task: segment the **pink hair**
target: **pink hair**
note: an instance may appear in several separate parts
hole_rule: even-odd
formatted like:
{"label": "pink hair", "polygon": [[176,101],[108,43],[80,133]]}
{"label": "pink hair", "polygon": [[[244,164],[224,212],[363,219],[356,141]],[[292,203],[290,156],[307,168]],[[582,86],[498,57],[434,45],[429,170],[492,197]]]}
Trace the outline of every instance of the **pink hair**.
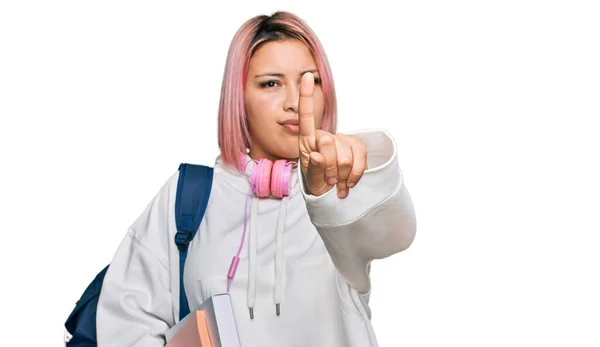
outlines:
{"label": "pink hair", "polygon": [[334,84],[330,67],[323,47],[315,34],[306,23],[296,16],[288,12],[279,11],[274,13],[270,16],[260,15],[250,19],[241,26],[234,36],[230,45],[226,62],[218,114],[219,120],[218,139],[223,164],[229,166],[240,169],[240,152],[245,153],[245,149],[250,146],[250,138],[245,111],[244,92],[246,81],[248,64],[255,51],[266,42],[288,39],[296,39],[306,44],[314,58],[321,78],[321,82],[324,98],[324,111],[321,128],[326,131],[334,133],[336,128],[336,119],[337,109]]}

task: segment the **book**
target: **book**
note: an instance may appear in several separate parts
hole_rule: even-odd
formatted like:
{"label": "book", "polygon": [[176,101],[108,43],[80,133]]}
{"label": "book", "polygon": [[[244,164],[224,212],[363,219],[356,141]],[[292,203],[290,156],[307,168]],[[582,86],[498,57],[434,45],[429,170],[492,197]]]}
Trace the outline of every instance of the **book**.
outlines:
{"label": "book", "polygon": [[172,336],[166,346],[167,347],[200,346],[201,347],[213,347],[209,335],[206,316],[206,312],[198,310],[188,315],[180,328],[177,332],[175,336]]}
{"label": "book", "polygon": [[186,316],[166,333],[167,347],[241,347],[237,326],[231,300],[228,292],[211,296],[201,304],[199,308]]}

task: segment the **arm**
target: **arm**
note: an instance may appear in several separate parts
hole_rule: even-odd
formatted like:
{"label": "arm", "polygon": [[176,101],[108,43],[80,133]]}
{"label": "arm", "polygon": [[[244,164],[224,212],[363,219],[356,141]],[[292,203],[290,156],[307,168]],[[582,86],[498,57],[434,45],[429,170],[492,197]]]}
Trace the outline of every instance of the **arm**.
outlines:
{"label": "arm", "polygon": [[[169,267],[169,239],[168,210],[170,206],[172,184],[167,184],[148,206],[142,214],[131,227],[119,247],[110,265],[103,283],[97,309],[97,340],[99,346],[165,346],[164,333],[175,324],[173,309],[173,300]],[[173,183],[174,176],[169,183]]]}
{"label": "arm", "polygon": [[396,146],[392,137],[386,132],[379,130],[370,130],[347,134],[359,138],[363,141],[367,150],[367,169],[359,182],[345,199],[338,199],[335,187],[321,196],[309,195],[302,179],[302,192],[306,201],[308,212],[312,222],[318,231],[336,267],[352,287],[364,294],[370,292],[369,267],[371,260],[385,258],[408,248],[414,239],[416,231],[416,220],[411,198],[405,186],[397,158]]}

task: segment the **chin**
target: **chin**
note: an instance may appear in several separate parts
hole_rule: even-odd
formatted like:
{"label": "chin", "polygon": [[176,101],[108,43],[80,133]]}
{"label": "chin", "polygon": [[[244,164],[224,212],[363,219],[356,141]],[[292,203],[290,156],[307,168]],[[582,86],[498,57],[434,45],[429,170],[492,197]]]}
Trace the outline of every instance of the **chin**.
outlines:
{"label": "chin", "polygon": [[296,161],[299,157],[299,149],[297,141],[294,141],[294,143],[285,145],[277,148],[277,150],[273,153],[276,157],[284,159],[291,161]]}
{"label": "chin", "polygon": [[277,157],[290,161],[297,161],[299,157],[299,155],[298,151],[291,153],[285,152],[287,153],[281,153],[277,155]]}

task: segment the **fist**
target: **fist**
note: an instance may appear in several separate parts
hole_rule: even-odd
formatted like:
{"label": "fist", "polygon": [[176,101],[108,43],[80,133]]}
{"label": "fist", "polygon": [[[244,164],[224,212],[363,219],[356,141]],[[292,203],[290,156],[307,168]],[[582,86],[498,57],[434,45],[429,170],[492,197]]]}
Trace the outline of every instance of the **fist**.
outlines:
{"label": "fist", "polygon": [[337,186],[337,196],[342,199],[347,197],[350,189],[358,183],[366,169],[366,158],[367,154],[365,145],[361,140],[355,137],[341,134],[333,134],[316,128],[314,116],[313,100],[314,88],[314,78],[311,72],[303,74],[301,83],[298,109],[299,119],[299,131],[298,135],[301,171],[304,176],[308,193],[312,195],[319,196],[330,190],[333,186]]}

